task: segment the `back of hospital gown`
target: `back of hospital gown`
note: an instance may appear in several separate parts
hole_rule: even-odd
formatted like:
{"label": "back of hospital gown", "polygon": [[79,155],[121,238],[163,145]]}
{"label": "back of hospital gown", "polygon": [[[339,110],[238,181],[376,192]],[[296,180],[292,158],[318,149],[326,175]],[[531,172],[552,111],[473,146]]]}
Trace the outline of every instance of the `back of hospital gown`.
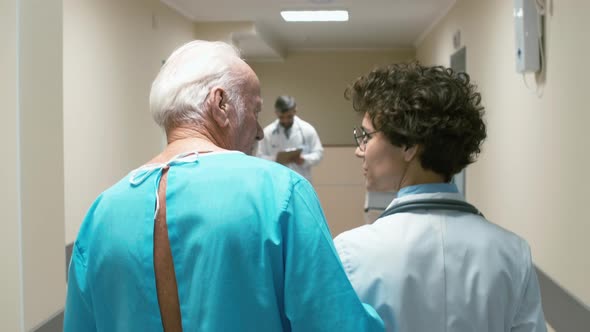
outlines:
{"label": "back of hospital gown", "polygon": [[[280,165],[237,153],[201,154],[195,162],[171,166],[167,173],[166,214],[170,243],[177,283],[183,331],[383,331],[382,322],[372,308],[361,304],[348,280],[333,246],[323,213],[311,185],[300,176]],[[70,265],[64,331],[162,331],[154,271],[154,216],[158,173],[154,172],[138,185],[131,185],[128,176],[99,196],[88,212],[76,240]]]}

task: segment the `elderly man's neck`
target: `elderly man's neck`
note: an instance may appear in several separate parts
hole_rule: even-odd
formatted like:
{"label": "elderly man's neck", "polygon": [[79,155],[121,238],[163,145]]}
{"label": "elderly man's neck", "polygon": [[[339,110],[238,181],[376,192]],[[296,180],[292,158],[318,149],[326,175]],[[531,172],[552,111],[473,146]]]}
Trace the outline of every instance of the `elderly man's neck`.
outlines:
{"label": "elderly man's neck", "polygon": [[165,150],[171,150],[185,152],[184,150],[211,151],[219,151],[224,150],[209,133],[190,128],[178,127],[179,128],[172,129],[167,132],[167,140],[168,146]]}
{"label": "elderly man's neck", "polygon": [[179,141],[187,139],[191,139],[195,138],[200,139],[211,141],[211,139],[208,134],[200,130],[194,128],[182,127],[175,127],[177,128],[167,130],[166,134],[167,136],[167,143],[170,144],[176,141]]}

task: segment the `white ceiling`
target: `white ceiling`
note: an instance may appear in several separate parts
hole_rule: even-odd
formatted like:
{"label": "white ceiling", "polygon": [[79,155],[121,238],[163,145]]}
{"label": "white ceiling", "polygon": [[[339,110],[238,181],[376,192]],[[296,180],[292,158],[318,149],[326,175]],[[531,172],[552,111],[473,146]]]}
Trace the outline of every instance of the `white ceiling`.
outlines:
{"label": "white ceiling", "polygon": [[[233,38],[235,43],[241,48],[246,57],[276,57],[281,58],[291,51],[317,49],[329,50],[340,49],[371,49],[412,48],[432,26],[436,22],[445,15],[454,4],[456,0],[160,0],[195,22],[252,22],[254,27],[249,33],[238,33]],[[318,23],[284,22],[280,15],[280,11],[294,9],[347,9],[350,17],[348,22],[324,22]]]}

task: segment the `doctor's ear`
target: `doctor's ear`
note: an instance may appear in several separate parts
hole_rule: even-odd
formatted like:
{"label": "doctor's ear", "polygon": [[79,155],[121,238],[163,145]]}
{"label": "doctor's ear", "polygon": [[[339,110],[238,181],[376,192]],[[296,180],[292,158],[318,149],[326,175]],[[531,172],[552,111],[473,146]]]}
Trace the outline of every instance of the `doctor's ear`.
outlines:
{"label": "doctor's ear", "polygon": [[414,145],[405,145],[403,149],[404,149],[403,154],[405,162],[409,162],[415,158],[418,154],[420,150],[420,145],[416,144],[412,144]]}

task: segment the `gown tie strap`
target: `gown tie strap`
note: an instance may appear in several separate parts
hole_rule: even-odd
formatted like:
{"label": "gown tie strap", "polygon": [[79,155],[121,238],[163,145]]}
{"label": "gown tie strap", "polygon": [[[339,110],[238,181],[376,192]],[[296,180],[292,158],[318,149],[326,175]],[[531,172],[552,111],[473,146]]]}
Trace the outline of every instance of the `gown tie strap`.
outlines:
{"label": "gown tie strap", "polygon": [[140,167],[131,172],[129,180],[130,184],[134,187],[141,185],[148,178],[153,174],[157,173],[155,180],[155,187],[156,207],[154,217],[154,221],[160,208],[158,193],[158,190],[163,171],[171,166],[197,162],[199,154],[198,151],[189,151],[176,155],[168,161],[163,163],[159,163],[147,164]]}

